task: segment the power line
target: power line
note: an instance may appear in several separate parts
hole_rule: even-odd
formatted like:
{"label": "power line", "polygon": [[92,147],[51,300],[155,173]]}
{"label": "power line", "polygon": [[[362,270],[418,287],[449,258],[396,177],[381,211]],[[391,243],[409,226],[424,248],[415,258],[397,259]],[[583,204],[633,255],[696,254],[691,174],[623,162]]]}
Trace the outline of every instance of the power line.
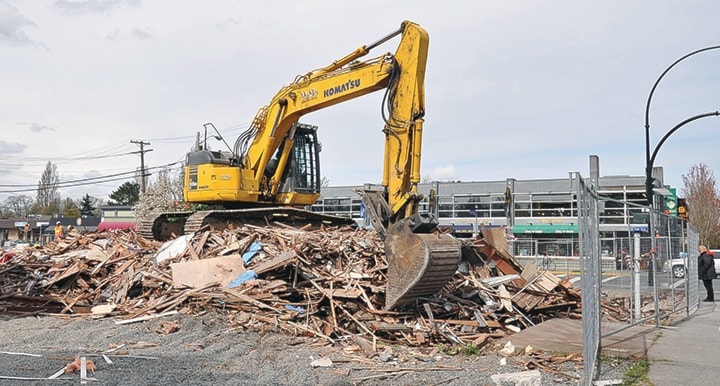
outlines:
{"label": "power line", "polygon": [[[127,155],[136,154],[135,152],[125,152],[121,153],[99,155],[80,157],[71,158],[65,157],[57,157],[52,159],[56,162],[54,163],[60,163],[56,161],[72,162],[89,160],[118,157]],[[14,163],[0,162],[0,166],[1,165],[8,167],[18,167],[37,166],[41,166],[46,165],[47,157],[22,157],[23,161],[29,160],[30,161],[38,161],[38,163],[29,163],[25,162],[16,164]],[[20,159],[20,157],[14,156],[16,157],[9,156],[5,159]]]}
{"label": "power line", "polygon": [[[57,184],[57,188],[69,188],[79,186],[89,185],[122,180],[130,178],[130,175],[137,175],[137,171],[127,171],[129,172],[118,173],[104,176],[94,177],[76,180],[62,181]],[[0,193],[10,193],[29,192],[37,190],[37,184],[5,184],[0,186],[0,188],[23,188],[21,189],[0,190]],[[147,168],[147,171],[161,169],[165,169],[174,165],[178,164],[178,162],[177,162],[155,167]],[[143,176],[147,176],[152,175],[149,173],[143,173]]]}
{"label": "power line", "polygon": [[[81,161],[120,157],[132,154],[141,154],[141,170],[142,182],[145,182],[145,177],[149,175],[147,171],[162,168],[167,168],[182,163],[186,155],[181,155],[177,161],[153,168],[146,168],[144,164],[144,153],[151,151],[143,148],[145,144],[150,145],[150,143],[142,141],[131,141],[131,143],[138,144],[142,143],[140,151],[127,152],[127,142],[114,144],[94,149],[73,153],[58,157],[49,156],[33,157],[22,157],[17,155],[3,154],[3,159],[0,165],[2,173],[30,179],[27,172],[23,172],[21,168],[47,165],[48,159],[53,159],[55,164],[69,163]],[[110,182],[126,179],[132,174],[137,174],[137,171],[131,171],[90,178],[62,181],[58,186],[64,188]],[[7,193],[15,193],[36,191],[37,183],[31,184],[0,184],[0,189],[0,194]],[[195,135],[186,136],[157,138],[151,140],[163,143],[177,143],[190,140],[194,142]],[[229,136],[234,132],[242,131],[247,124],[239,124],[219,129],[223,136]],[[104,171],[123,170],[115,168]],[[81,173],[86,172],[82,170],[71,173]],[[189,151],[195,146],[191,145]]]}

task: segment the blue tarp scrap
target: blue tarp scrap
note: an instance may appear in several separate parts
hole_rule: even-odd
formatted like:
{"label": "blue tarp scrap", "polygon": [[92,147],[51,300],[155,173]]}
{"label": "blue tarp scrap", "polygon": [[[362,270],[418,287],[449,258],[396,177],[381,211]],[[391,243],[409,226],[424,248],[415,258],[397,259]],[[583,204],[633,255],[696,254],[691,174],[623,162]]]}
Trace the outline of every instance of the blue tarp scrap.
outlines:
{"label": "blue tarp scrap", "polygon": [[262,249],[262,245],[260,242],[256,241],[257,242],[253,242],[243,254],[242,257],[244,264],[248,264],[257,253],[258,252]]}
{"label": "blue tarp scrap", "polygon": [[245,282],[259,278],[255,271],[251,270],[248,270],[232,281],[227,285],[227,288],[232,288],[237,287],[241,285]]}
{"label": "blue tarp scrap", "polygon": [[286,305],[285,308],[290,311],[294,311],[299,313],[301,314],[305,313],[305,309],[302,307],[298,306]]}

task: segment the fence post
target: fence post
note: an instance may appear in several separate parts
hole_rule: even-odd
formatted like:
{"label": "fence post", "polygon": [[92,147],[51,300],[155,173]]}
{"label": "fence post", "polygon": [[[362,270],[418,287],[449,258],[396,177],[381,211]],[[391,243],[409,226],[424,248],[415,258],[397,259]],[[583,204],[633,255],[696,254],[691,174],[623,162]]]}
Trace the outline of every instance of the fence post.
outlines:
{"label": "fence post", "polygon": [[640,244],[640,234],[636,232],[634,235],[634,249],[633,266],[634,306],[634,314],[636,322],[640,321],[642,317],[641,312],[641,301],[640,278],[641,249]]}

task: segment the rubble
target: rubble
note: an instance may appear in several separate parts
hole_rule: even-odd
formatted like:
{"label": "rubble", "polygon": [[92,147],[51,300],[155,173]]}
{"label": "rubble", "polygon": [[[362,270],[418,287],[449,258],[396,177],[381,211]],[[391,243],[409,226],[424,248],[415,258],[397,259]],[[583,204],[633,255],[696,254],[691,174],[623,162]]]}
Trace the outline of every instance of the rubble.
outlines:
{"label": "rubble", "polygon": [[[309,231],[280,225],[263,227],[247,226],[219,231],[206,229],[163,243],[145,239],[131,230],[69,235],[65,240],[49,243],[41,249],[29,248],[0,264],[0,313],[23,315],[87,316],[95,318],[116,317],[119,323],[131,323],[177,312],[191,314],[214,308],[223,312],[232,326],[261,332],[279,330],[296,335],[316,337],[329,343],[355,347],[368,356],[374,355],[378,342],[420,346],[443,343],[483,346],[490,342],[554,317],[580,318],[580,294],[570,283],[531,265],[522,268],[509,252],[502,228],[483,229],[483,237],[463,243],[463,263],[455,276],[437,296],[419,300],[414,308],[395,311],[383,310],[387,263],[382,242],[373,230],[341,227]],[[171,333],[175,326],[166,325],[157,333]]]}

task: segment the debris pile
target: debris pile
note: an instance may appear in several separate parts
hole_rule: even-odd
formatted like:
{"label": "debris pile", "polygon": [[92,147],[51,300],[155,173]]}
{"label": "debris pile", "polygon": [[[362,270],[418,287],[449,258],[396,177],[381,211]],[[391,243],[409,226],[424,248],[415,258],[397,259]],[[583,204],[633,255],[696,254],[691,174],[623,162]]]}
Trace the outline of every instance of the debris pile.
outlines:
{"label": "debris pile", "polygon": [[388,311],[383,309],[387,262],[382,242],[374,230],[340,227],[311,231],[284,226],[262,227],[247,225],[221,231],[206,229],[164,243],[148,240],[130,230],[69,235],[65,240],[49,243],[42,249],[27,249],[0,265],[0,313],[110,316],[126,321],[143,320],[171,312],[194,313],[212,308],[226,312],[230,324],[257,331],[283,330],[293,334],[318,337],[333,343],[350,341],[365,351],[380,341],[418,346],[441,343],[484,345],[493,338],[499,338],[553,317],[580,317],[580,294],[570,283],[531,265],[522,268],[509,253],[502,228],[483,229],[483,237],[463,243],[463,260],[455,276],[436,297],[422,299],[410,310]]}

